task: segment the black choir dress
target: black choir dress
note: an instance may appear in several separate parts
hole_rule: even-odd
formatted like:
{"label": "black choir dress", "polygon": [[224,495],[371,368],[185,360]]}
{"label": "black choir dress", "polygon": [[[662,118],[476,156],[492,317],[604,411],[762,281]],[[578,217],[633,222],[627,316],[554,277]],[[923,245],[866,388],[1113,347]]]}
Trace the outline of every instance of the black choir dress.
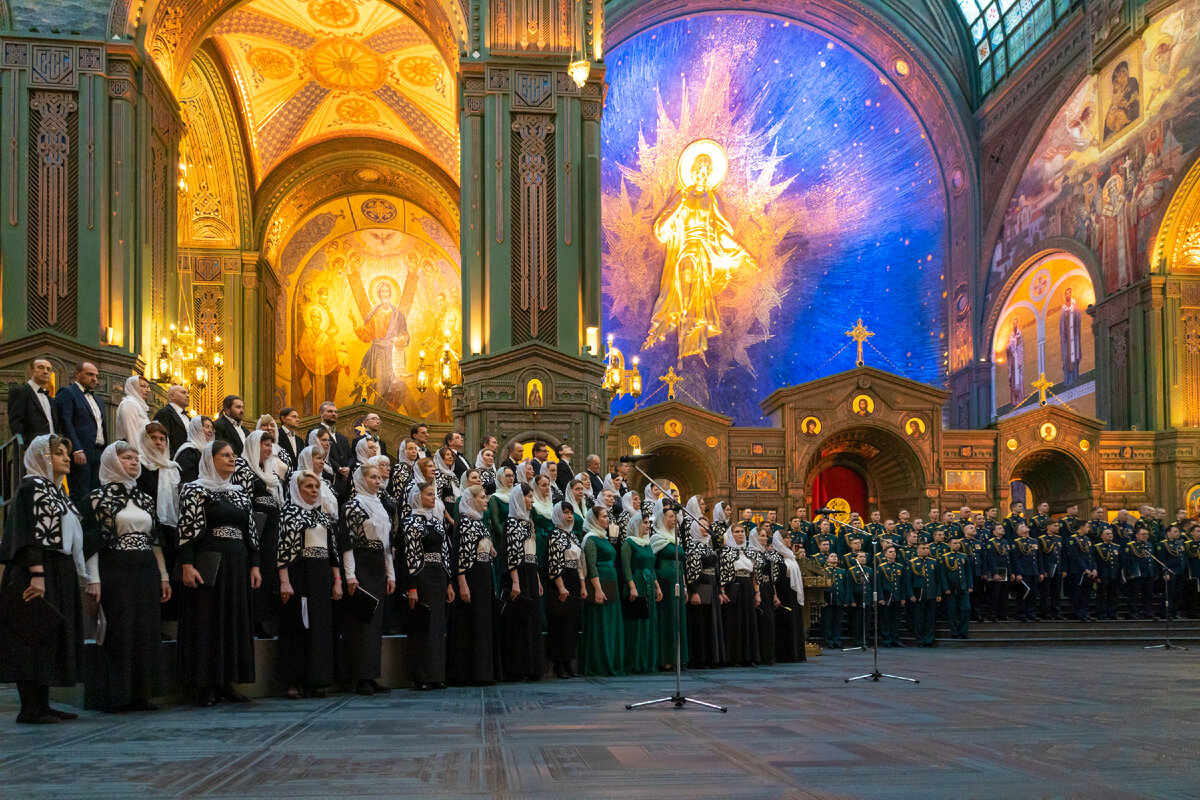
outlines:
{"label": "black choir dress", "polygon": [[449,647],[449,674],[451,683],[462,685],[472,683],[485,685],[494,683],[497,678],[495,651],[498,620],[498,608],[491,550],[494,546],[490,531],[483,521],[460,514],[458,522],[458,545],[457,574],[465,577],[470,594],[470,602],[464,602],[461,596],[455,598],[454,628]]}
{"label": "black choir dress", "polygon": [[[577,656],[580,635],[582,603],[581,598],[582,581],[579,571],[579,560],[582,556],[582,549],[573,532],[554,527],[549,536],[547,550],[547,571],[548,581],[545,587],[545,594],[548,625],[547,656],[554,664],[563,666],[569,673],[575,671],[572,664]],[[560,577],[568,594],[566,601],[561,601],[555,580]]]}
{"label": "black choir dress", "polygon": [[[690,539],[685,550],[685,577],[688,595],[687,614],[690,667],[695,668],[715,667],[724,662],[723,633],[720,599],[721,584],[718,572],[719,558],[707,540]],[[694,606],[691,601],[693,595],[699,595],[700,603]]]}
{"label": "black choir dress", "polygon": [[744,549],[728,546],[720,551],[720,573],[729,602],[722,607],[727,664],[749,666],[758,663],[759,653],[758,617],[754,596],[754,561]]}
{"label": "black choir dress", "polygon": [[318,507],[310,510],[290,503],[283,507],[280,519],[277,567],[288,569],[288,578],[294,594],[280,609],[276,675],[287,687],[321,689],[334,683],[333,568],[339,565],[335,544],[335,520]]}
{"label": "black choir dress", "polygon": [[[386,634],[400,634],[407,614],[407,605],[403,589],[408,583],[404,536],[398,534],[393,543],[393,568],[397,583],[397,591],[392,595],[381,599],[384,610],[383,626]],[[392,466],[387,486],[383,493],[386,497],[385,507],[390,503],[395,510],[398,531],[403,531],[405,521],[410,512],[407,496],[413,480],[413,468],[398,459]]]}
{"label": "black choir dress", "polygon": [[[340,651],[342,658],[343,677],[350,681],[377,680],[382,676],[382,643],[387,583],[389,577],[388,562],[391,558],[390,546],[386,550],[380,532],[373,530],[368,513],[357,496],[343,507],[340,518],[339,553],[351,551],[354,562],[354,576],[360,588],[379,599],[380,603],[370,621],[365,622],[348,614],[342,616],[342,638]],[[385,532],[390,545],[391,530]],[[389,511],[389,520],[395,519]]]}
{"label": "black choir dress", "polygon": [[451,561],[450,538],[446,533],[444,520],[434,513],[428,516],[413,513],[404,522],[404,534],[408,580],[405,591],[417,589],[417,604],[409,613],[407,646],[410,677],[418,687],[442,684],[446,682],[446,591]]}
{"label": "black choir dress", "polygon": [[260,588],[252,591],[252,610],[256,636],[263,638],[272,638],[278,635],[280,613],[279,580],[277,570],[269,568],[277,559],[281,504],[263,480],[254,473],[244,458],[239,457],[232,481],[240,486],[252,498],[252,509],[262,524],[258,529],[259,555],[260,563],[267,566],[262,572]]}
{"label": "black choir dress", "polygon": [[[502,586],[501,627],[504,677],[508,680],[539,680],[544,672],[544,649],[542,632],[539,624],[538,603],[539,572],[536,553],[536,542],[532,521],[509,517],[506,524],[506,570]],[[517,570],[521,593],[515,600],[510,599],[512,583],[509,570]]]}
{"label": "black choir dress", "polygon": [[107,623],[107,632],[99,652],[99,663],[96,675],[97,706],[108,711],[145,703],[159,692],[161,679],[161,585],[167,578],[165,564],[161,567],[154,551],[159,548],[154,499],[136,487],[131,491],[121,484],[109,483],[90,493],[85,509],[85,528],[99,539],[98,563],[101,586],[101,604]]}
{"label": "black choir dress", "polygon": [[[161,520],[156,519],[157,525],[157,540],[162,549],[163,559],[169,577],[173,575],[177,559],[178,541],[177,527],[163,524]],[[148,467],[143,463],[141,472],[136,481],[137,488],[146,493],[154,502],[155,513],[157,517],[158,485],[158,470]],[[178,615],[179,591],[182,585],[178,580],[170,578],[172,595],[166,603],[160,604],[160,615],[163,621],[177,621]]]}
{"label": "black choir dress", "polygon": [[62,517],[67,514],[77,515],[77,510],[60,486],[38,476],[28,475],[21,482],[7,513],[4,534],[0,542],[0,562],[6,566],[0,579],[0,592],[7,600],[15,595],[17,603],[30,583],[29,568],[41,565],[44,571],[45,601],[62,615],[63,621],[48,635],[32,644],[21,636],[0,616],[0,683],[27,683],[41,687],[72,686],[78,682],[81,673],[83,646],[83,625],[79,578],[73,557],[63,552]]}
{"label": "black choir dress", "polygon": [[772,665],[776,662],[776,626],[774,622],[775,613],[774,608],[776,581],[783,570],[781,557],[776,551],[751,551],[747,549],[747,554],[754,562],[760,593],[760,603],[756,612],[757,621],[759,664]]}
{"label": "black choir dress", "polygon": [[213,491],[191,482],[182,487],[180,501],[179,536],[179,558],[182,564],[194,565],[202,552],[220,556],[215,580],[195,588],[181,587],[178,641],[179,676],[181,684],[199,689],[221,687],[235,683],[255,682],[255,660],[249,574],[251,568],[258,565],[257,538],[249,496],[240,491]]}
{"label": "black choir dress", "polygon": [[791,585],[785,562],[787,557],[776,552],[780,559],[780,573],[775,585],[775,591],[782,603],[775,613],[776,625],[776,657],[779,662],[787,663],[807,660],[806,656],[803,629],[803,618],[804,608]]}
{"label": "black choir dress", "polygon": [[195,446],[179,449],[173,459],[179,467],[180,473],[180,487],[197,479],[201,453]]}

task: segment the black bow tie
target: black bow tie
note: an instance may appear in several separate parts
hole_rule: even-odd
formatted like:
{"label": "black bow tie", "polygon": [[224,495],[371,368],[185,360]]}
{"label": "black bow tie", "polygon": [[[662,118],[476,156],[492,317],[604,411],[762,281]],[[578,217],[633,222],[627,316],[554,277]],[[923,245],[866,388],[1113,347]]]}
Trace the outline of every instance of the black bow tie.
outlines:
{"label": "black bow tie", "polygon": [[39,388],[35,391],[39,394],[50,396],[47,390],[43,388]]}
{"label": "black bow tie", "polygon": [[90,389],[84,389],[83,392],[86,395],[94,395],[94,391]]}

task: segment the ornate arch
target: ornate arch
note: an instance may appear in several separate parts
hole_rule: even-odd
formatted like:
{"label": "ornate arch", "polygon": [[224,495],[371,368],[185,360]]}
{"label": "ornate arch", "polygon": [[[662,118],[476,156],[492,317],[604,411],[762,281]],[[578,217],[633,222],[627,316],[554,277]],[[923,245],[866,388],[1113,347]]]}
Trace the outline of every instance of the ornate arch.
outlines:
{"label": "ornate arch", "polygon": [[1059,501],[1087,503],[1092,499],[1096,482],[1087,465],[1070,450],[1071,449],[1049,445],[1026,453],[1013,463],[1008,475],[1004,478],[1006,485],[1017,479],[1026,484],[1033,493],[1036,503],[1052,497]]}
{"label": "ornate arch", "polygon": [[[886,490],[893,490],[898,496],[886,498],[890,501],[903,500],[916,503],[921,500],[925,486],[936,482],[933,466],[929,458],[908,439],[887,424],[848,419],[826,429],[812,446],[802,474],[807,493],[811,487],[813,478],[826,467],[838,464],[851,467],[863,475],[870,491],[880,500]],[[877,458],[885,459],[881,471],[874,468],[872,463]],[[830,447],[842,445],[842,451],[830,453]],[[908,488],[908,494],[902,494],[904,486]]]}
{"label": "ornate arch", "polygon": [[1200,270],[1200,153],[1196,153],[1188,170],[1178,177],[1172,189],[1171,199],[1158,230],[1150,266],[1155,273],[1164,274]]}
{"label": "ornate arch", "polygon": [[[710,498],[709,503],[710,508],[716,500],[712,498],[712,494],[719,490],[721,483],[713,471],[704,453],[688,444],[677,440],[671,440],[671,444],[659,444],[654,446],[654,450],[659,456],[646,471],[657,480],[661,477],[671,480],[680,489],[681,499],[684,503],[692,494],[704,494]],[[644,492],[646,481],[635,471],[631,471],[630,482],[640,493]]]}

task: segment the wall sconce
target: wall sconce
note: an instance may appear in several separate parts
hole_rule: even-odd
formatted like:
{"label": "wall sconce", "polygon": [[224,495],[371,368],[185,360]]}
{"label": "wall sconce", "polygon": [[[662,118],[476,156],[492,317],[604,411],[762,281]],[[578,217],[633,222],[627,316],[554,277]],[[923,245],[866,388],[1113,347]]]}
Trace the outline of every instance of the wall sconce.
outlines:
{"label": "wall sconce", "polygon": [[589,355],[595,356],[599,355],[599,331],[598,327],[590,326],[585,329],[585,347],[587,348]]}
{"label": "wall sconce", "polygon": [[421,350],[419,353],[419,359],[417,373],[417,388],[419,392],[424,393],[428,388],[429,377],[425,351]]}

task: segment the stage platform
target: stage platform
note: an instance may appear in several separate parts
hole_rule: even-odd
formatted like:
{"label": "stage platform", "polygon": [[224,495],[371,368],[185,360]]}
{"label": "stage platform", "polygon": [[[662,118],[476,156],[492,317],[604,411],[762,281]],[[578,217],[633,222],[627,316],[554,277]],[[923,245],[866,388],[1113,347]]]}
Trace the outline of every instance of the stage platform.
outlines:
{"label": "stage platform", "polygon": [[259,699],[248,705],[198,709],[178,705],[157,712],[115,716],[83,711],[81,721],[50,726],[17,726],[15,690],[0,688],[0,798],[397,798],[696,799],[787,798],[1195,798],[1200,784],[1200,651],[1145,651],[1138,646],[883,650],[883,670],[920,678],[920,685],[843,681],[871,669],[869,653],[831,653],[802,665],[685,673],[685,693],[730,706],[727,714],[665,706],[626,712],[624,703],[670,694],[670,676],[560,680],[424,693],[404,690],[369,698],[343,694],[322,700]]}

